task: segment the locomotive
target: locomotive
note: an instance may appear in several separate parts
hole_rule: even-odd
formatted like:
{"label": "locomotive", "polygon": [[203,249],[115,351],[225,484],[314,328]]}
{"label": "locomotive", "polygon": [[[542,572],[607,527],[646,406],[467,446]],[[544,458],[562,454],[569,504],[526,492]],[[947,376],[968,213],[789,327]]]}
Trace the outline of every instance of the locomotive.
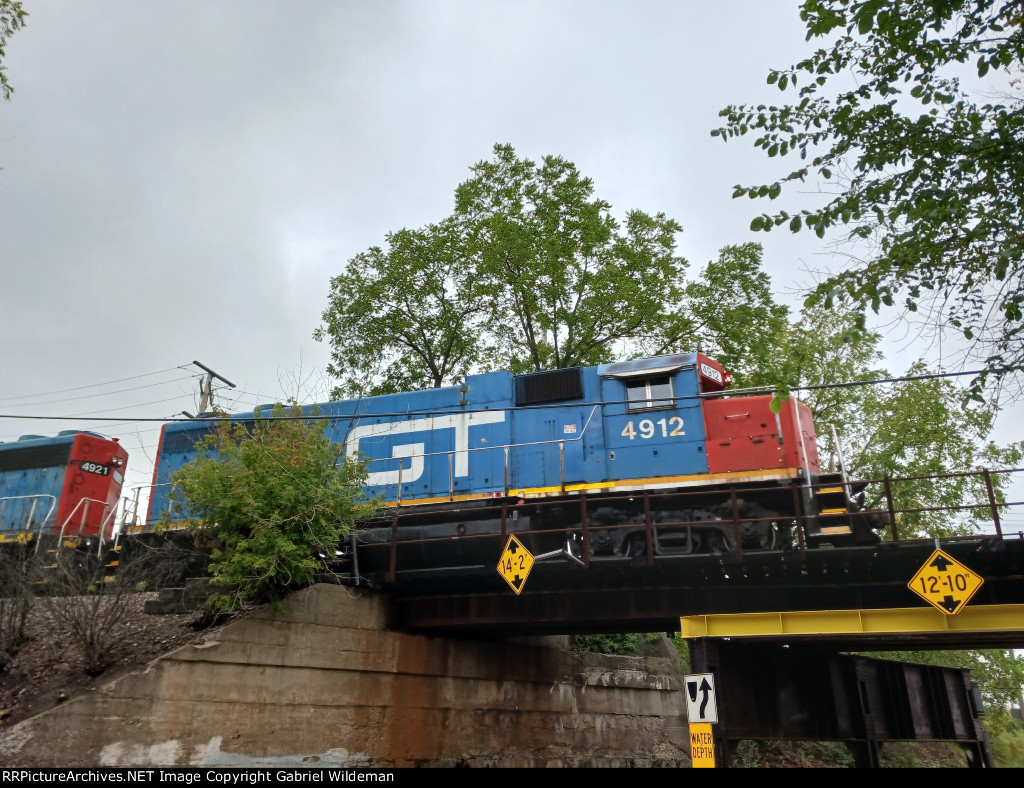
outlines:
{"label": "locomotive", "polygon": [[[365,496],[385,502],[383,512],[367,520],[338,551],[338,560],[371,581],[385,584],[474,568],[493,568],[510,535],[540,559],[559,558],[578,564],[609,560],[654,561],[665,557],[718,554],[733,551],[874,545],[886,520],[864,510],[864,485],[849,481],[844,468],[822,468],[813,415],[807,406],[793,397],[774,410],[772,394],[729,393],[732,377],[717,361],[701,353],[678,354],[516,375],[506,371],[469,375],[461,385],[325,403],[315,406],[315,417],[324,420],[326,436],[343,446],[346,456],[363,460],[367,469]],[[155,523],[171,506],[171,474],[195,457],[195,445],[214,427],[213,423],[180,422],[163,426],[155,465],[148,520]],[[256,412],[230,417],[245,423],[257,418]]]}
{"label": "locomotive", "polygon": [[117,441],[94,432],[65,430],[55,436],[23,435],[15,441],[0,442],[0,543],[32,544],[37,547],[42,541],[59,539],[84,544],[110,540],[115,529],[115,519],[129,454]]}

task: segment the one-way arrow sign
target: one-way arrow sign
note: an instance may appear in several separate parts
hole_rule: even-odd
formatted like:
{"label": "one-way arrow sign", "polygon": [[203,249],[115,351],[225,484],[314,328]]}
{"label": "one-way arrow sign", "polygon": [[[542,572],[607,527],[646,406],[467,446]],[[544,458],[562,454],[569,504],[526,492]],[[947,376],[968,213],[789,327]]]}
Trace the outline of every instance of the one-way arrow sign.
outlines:
{"label": "one-way arrow sign", "polygon": [[686,675],[684,679],[687,697],[688,719],[691,724],[698,723],[718,723],[717,703],[715,697],[714,676],[710,673],[700,674]]}

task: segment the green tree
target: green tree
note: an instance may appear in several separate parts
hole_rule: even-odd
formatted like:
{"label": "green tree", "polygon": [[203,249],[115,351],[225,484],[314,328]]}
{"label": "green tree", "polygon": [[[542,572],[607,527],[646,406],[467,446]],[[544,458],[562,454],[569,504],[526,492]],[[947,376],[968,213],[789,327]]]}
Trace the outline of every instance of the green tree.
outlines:
{"label": "green tree", "polygon": [[654,355],[699,349],[720,362],[734,377],[735,386],[764,385],[779,379],[781,358],[785,358],[790,340],[789,308],[776,302],[769,275],[763,270],[763,247],[757,243],[723,246],[717,259],[709,262],[697,278],[684,285],[680,306],[664,318],[662,332],[655,343],[644,347]]}
{"label": "green tree", "polygon": [[[29,14],[24,11],[20,0],[0,0],[0,63],[6,54],[5,49],[10,36],[25,25],[25,19]],[[8,101],[15,89],[10,85],[5,73],[6,67],[0,64],[0,93]]]}
{"label": "green tree", "polygon": [[[804,387],[799,396],[813,411],[820,445],[830,455],[822,458],[826,465],[844,462],[850,477],[872,480],[903,478],[891,487],[894,509],[937,509],[899,515],[900,537],[943,536],[977,530],[978,523],[992,519],[988,510],[961,508],[989,502],[984,477],[973,474],[985,468],[1002,469],[1017,467],[1021,459],[1021,444],[998,445],[992,440],[998,408],[994,405],[974,403],[964,408],[964,391],[949,378],[940,378],[920,360],[897,377],[881,364],[880,333],[858,329],[856,316],[815,305],[802,309],[799,320],[790,326],[789,341],[777,359],[790,387]],[[882,483],[869,486],[866,504],[871,509],[887,509]],[[1011,479],[1005,475],[991,476],[997,501],[1003,501]],[[892,380],[905,379],[890,383],[836,387],[830,384]],[[771,373],[756,383],[771,384]]]}
{"label": "green tree", "polygon": [[[992,522],[986,479],[975,472],[987,468],[995,470],[1018,467],[1022,458],[1022,444],[999,445],[992,439],[997,411],[992,405],[963,406],[963,391],[948,379],[926,377],[931,371],[919,361],[908,369],[906,378],[923,377],[873,388],[863,400],[863,414],[845,437],[858,447],[851,458],[851,468],[861,478],[879,479],[885,476],[906,479],[891,485],[895,510],[937,509],[933,511],[908,511],[897,516],[900,537],[941,536],[976,533],[980,524]],[[1004,503],[1010,479],[1006,474],[992,474],[991,480],[996,501]],[[871,508],[886,508],[881,485],[873,485],[868,503]]]}
{"label": "green tree", "polygon": [[481,351],[481,330],[485,317],[473,264],[469,258],[461,227],[452,219],[417,230],[404,229],[387,235],[387,250],[375,246],[351,259],[344,272],[332,278],[328,305],[322,316],[324,324],[313,333],[318,342],[329,338],[333,350],[328,371],[340,381],[332,394],[338,398],[380,394],[451,385],[480,359]]}
{"label": "green tree", "polygon": [[192,528],[213,531],[219,544],[210,557],[211,584],[219,590],[207,602],[214,610],[229,611],[253,602],[278,603],[289,592],[312,583],[324,566],[317,554],[333,554],[341,540],[360,518],[374,514],[375,503],[363,500],[364,467],[360,461],[343,457],[344,445],[331,442],[325,435],[324,422],[301,408],[276,405],[269,418],[258,412],[251,426],[225,420],[198,445],[199,457],[172,475],[173,498],[188,510]]}
{"label": "green tree", "polygon": [[558,156],[545,156],[541,164],[517,157],[511,145],[495,145],[493,160],[480,162],[470,169],[474,175],[456,189],[456,214],[465,221],[485,295],[492,349],[491,364],[518,372],[592,364],[610,360],[617,353],[617,344],[650,333],[678,298],[686,262],[675,254],[676,238],[682,226],[662,213],[652,215],[634,209],[628,212],[623,226],[612,216],[610,204],[594,195],[594,181],[581,175],[574,164]]}
{"label": "green tree", "polygon": [[786,70],[771,70],[767,81],[783,91],[796,91],[797,103],[780,106],[730,105],[721,111],[726,125],[711,132],[724,140],[750,134],[769,157],[797,157],[797,167],[772,183],[735,187],[734,196],[780,198],[784,188],[817,182],[829,197],[823,205],[764,213],[753,220],[751,229],[764,231],[783,226],[794,232],[810,228],[821,238],[832,228],[845,228],[859,259],[821,282],[809,297],[811,303],[845,302],[857,308],[863,326],[866,310],[901,304],[910,312],[920,311],[934,329],[949,325],[961,333],[986,371],[971,383],[976,399],[986,381],[1024,363],[1022,236],[1024,183],[1024,107],[1018,95],[1003,103],[978,103],[961,85],[960,76],[969,69],[996,86],[1021,64],[1024,47],[1021,5],[1013,0],[804,0],[799,9],[810,39],[824,39],[829,43]]}
{"label": "green tree", "polygon": [[343,272],[332,279],[330,299],[314,338],[332,343],[331,373],[340,379],[335,396],[354,396],[451,385],[468,372],[504,369],[520,372],[599,363],[631,352],[643,338],[664,337],[664,324],[681,295],[686,262],[675,254],[675,237],[682,228],[666,215],[629,211],[622,225],[612,216],[610,204],[594,196],[594,183],[580,174],[573,162],[547,155],[540,164],[518,157],[510,145],[495,145],[493,159],[471,166],[471,177],[457,188],[453,213],[439,223],[387,235],[387,250],[376,246],[352,258]]}

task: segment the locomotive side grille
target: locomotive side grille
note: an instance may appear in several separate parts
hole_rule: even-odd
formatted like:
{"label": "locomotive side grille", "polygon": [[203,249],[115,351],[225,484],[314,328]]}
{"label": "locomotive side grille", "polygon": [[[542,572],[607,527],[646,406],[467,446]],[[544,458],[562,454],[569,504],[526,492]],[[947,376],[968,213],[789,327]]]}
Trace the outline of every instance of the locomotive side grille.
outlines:
{"label": "locomotive side grille", "polygon": [[582,368],[576,367],[515,376],[516,405],[526,405],[579,399],[583,397]]}
{"label": "locomotive side grille", "polygon": [[29,447],[0,452],[0,472],[4,472],[39,468],[58,467],[67,465],[71,455],[72,441],[61,444],[46,446]]}

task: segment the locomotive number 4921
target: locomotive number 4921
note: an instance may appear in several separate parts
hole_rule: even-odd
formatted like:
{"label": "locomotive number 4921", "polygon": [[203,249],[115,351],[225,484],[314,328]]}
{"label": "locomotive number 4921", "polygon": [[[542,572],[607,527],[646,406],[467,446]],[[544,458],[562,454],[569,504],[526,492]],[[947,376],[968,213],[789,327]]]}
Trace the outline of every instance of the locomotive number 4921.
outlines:
{"label": "locomotive number 4921", "polygon": [[89,473],[106,476],[110,474],[110,467],[97,463],[89,461],[81,461],[79,465],[80,470]]}
{"label": "locomotive number 4921", "polygon": [[620,435],[632,440],[638,436],[643,439],[650,439],[657,434],[661,437],[676,437],[685,435],[683,429],[683,419],[677,415],[670,418],[662,418],[655,421],[648,419],[640,420],[634,428],[634,420],[628,421]]}

